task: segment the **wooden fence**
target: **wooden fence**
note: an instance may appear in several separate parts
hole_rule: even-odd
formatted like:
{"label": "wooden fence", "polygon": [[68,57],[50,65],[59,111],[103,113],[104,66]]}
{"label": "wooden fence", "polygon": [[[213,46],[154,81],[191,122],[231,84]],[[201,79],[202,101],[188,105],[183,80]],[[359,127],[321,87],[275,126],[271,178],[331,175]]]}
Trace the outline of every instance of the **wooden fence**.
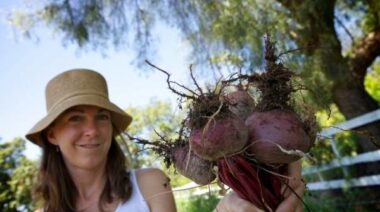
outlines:
{"label": "wooden fence", "polygon": [[334,140],[333,136],[346,130],[350,130],[380,120],[380,109],[378,109],[347,121],[326,129],[321,132],[319,136],[329,139],[331,148],[336,157],[333,161],[331,161],[327,164],[322,165],[318,166],[314,166],[303,169],[303,176],[314,174],[318,174],[319,180],[321,181],[313,182],[308,182],[307,186],[309,190],[319,190],[334,189],[346,187],[356,187],[369,186],[380,185],[380,174],[378,175],[363,176],[358,178],[344,179],[331,180],[327,181],[323,179],[322,174],[321,176],[320,172],[339,168],[343,170],[344,175],[348,176],[346,167],[352,165],[363,163],[373,162],[380,161],[380,150],[369,152],[364,153],[351,157],[341,157],[337,148],[336,142]]}

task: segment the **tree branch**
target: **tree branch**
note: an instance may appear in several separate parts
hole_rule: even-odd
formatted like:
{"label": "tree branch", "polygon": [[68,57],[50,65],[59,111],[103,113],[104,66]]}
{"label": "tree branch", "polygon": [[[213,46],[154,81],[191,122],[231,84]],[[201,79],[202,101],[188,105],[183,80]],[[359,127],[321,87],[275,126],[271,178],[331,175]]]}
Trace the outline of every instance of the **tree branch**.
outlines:
{"label": "tree branch", "polygon": [[352,50],[352,54],[349,58],[349,62],[352,68],[353,73],[355,78],[360,80],[364,80],[364,77],[368,68],[380,54],[380,28],[377,28],[376,30],[368,34],[356,45],[354,46]]}

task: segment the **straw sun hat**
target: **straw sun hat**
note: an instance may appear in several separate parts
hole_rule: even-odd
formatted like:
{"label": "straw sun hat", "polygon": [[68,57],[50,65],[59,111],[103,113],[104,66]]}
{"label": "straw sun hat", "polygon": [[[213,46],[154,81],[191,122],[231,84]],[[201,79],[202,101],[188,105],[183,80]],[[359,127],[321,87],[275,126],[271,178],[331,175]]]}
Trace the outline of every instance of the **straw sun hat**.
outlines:
{"label": "straw sun hat", "polygon": [[34,125],[34,127],[27,133],[26,138],[40,146],[42,145],[42,131],[48,127],[56,118],[66,110],[74,106],[83,105],[88,105],[95,106],[106,109],[111,112],[112,122],[117,131],[116,134],[119,134],[126,129],[132,120],[132,117],[110,101],[108,95],[108,91],[106,82],[103,76],[94,71],[86,69],[72,69],[58,75],[49,81],[46,87],[45,96],[46,94],[46,101],[47,115]]}

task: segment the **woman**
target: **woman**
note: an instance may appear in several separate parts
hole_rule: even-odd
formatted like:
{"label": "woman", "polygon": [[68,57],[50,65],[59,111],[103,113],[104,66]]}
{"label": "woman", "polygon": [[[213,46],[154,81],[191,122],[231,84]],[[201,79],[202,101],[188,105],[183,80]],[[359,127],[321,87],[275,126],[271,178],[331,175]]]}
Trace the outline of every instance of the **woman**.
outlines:
{"label": "woman", "polygon": [[170,212],[176,210],[168,178],[163,172],[157,169],[128,170],[124,154],[115,139],[131,123],[132,117],[109,101],[106,80],[98,73],[90,70],[78,69],[67,71],[53,78],[46,87],[46,100],[48,114],[33,127],[26,136],[30,140],[41,147],[43,151],[36,192],[42,200],[42,211],[66,212],[71,211],[154,211]]}
{"label": "woman", "polygon": [[[38,122],[25,136],[43,149],[42,158],[38,176],[37,195],[42,201],[40,211],[57,212],[84,211],[111,211],[122,212],[126,211],[141,212],[149,211],[156,212],[167,212],[176,211],[174,199],[167,176],[158,169],[149,169],[129,170],[123,153],[115,138],[128,127],[133,119],[116,105],[109,101],[106,81],[100,74],[92,70],[80,69],[74,69],[62,73],[52,79],[46,87],[46,93],[47,115]],[[221,199],[215,211],[225,212],[230,211],[259,211],[251,204],[232,193]],[[293,211],[300,206],[300,201],[291,194],[287,193],[283,203],[279,206],[279,211]],[[300,164],[296,162],[293,169],[290,165],[289,173],[299,180],[293,182],[292,186],[301,197],[303,193],[303,186],[300,186]]]}

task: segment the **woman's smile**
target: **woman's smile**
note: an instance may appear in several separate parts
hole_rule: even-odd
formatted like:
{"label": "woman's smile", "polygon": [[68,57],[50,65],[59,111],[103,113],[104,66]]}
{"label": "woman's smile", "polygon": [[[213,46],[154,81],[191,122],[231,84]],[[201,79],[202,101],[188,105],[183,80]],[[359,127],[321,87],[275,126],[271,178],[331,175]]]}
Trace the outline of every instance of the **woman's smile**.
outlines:
{"label": "woman's smile", "polygon": [[101,145],[99,144],[93,144],[89,143],[91,144],[79,144],[80,147],[86,149],[95,149],[99,147]]}

